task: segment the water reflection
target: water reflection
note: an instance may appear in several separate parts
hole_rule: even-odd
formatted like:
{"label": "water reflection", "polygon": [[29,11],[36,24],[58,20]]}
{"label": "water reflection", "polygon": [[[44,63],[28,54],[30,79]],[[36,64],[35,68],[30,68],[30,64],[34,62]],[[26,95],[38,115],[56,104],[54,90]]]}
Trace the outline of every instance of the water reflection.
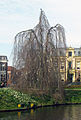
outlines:
{"label": "water reflection", "polygon": [[21,113],[22,112],[18,112],[18,117],[20,120]]}
{"label": "water reflection", "polygon": [[56,107],[42,108],[35,110],[31,109],[33,110],[22,112],[14,112],[4,113],[0,113],[0,120],[81,120],[81,105],[71,105],[67,106],[60,106]]}

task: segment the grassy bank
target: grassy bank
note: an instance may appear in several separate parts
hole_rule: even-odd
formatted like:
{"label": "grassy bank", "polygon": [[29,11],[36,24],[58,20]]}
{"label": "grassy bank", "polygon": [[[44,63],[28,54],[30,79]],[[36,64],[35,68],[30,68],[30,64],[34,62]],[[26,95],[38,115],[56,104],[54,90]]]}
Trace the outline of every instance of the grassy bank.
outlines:
{"label": "grassy bank", "polygon": [[65,90],[65,103],[81,103],[81,88],[68,88],[66,89]]}
{"label": "grassy bank", "polygon": [[2,110],[7,109],[17,109],[17,105],[20,104],[24,104],[26,109],[26,106],[27,108],[28,102],[34,103],[36,105],[51,105],[55,103],[55,100],[49,95],[45,95],[45,94],[38,96],[31,94],[32,95],[24,94],[22,93],[9,88],[0,88],[0,110],[4,109]]}
{"label": "grassy bank", "polygon": [[23,104],[26,106],[23,108],[27,108],[28,104],[28,102],[34,103],[34,104],[38,106],[41,105],[52,105],[56,104],[71,103],[81,103],[81,89],[79,88],[80,89],[76,88],[71,88],[73,89],[69,88],[66,88],[64,93],[65,95],[65,99],[61,98],[63,99],[60,98],[58,94],[57,94],[54,96],[52,96],[44,94],[39,95],[33,94],[24,94],[18,91],[16,91],[10,88],[0,88],[0,110],[17,109],[18,107],[17,108],[18,104]]}

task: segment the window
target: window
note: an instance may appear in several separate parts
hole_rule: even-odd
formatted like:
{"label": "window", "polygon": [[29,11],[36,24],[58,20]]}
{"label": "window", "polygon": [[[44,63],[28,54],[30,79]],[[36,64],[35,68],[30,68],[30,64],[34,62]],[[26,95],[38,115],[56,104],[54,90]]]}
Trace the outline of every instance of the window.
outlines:
{"label": "window", "polygon": [[61,66],[62,71],[64,68],[64,63],[62,61]]}
{"label": "window", "polygon": [[76,51],[74,51],[74,54],[76,54]]}
{"label": "window", "polygon": [[62,75],[61,73],[61,81],[64,81],[64,77],[65,78],[63,73]]}
{"label": "window", "polygon": [[77,67],[77,69],[80,69],[80,67]]}
{"label": "window", "polygon": [[1,74],[1,81],[5,81],[6,79],[6,75],[5,74]]}
{"label": "window", "polygon": [[78,51],[78,55],[80,55],[80,51]]}
{"label": "window", "polygon": [[61,66],[61,69],[64,69],[64,66]]}
{"label": "window", "polygon": [[70,52],[69,51],[68,56],[72,56],[72,52]]}
{"label": "window", "polygon": [[2,57],[2,60],[4,60],[4,57]]}
{"label": "window", "polygon": [[72,64],[71,60],[68,64],[68,66],[71,70],[72,66]]}
{"label": "window", "polygon": [[80,69],[80,61],[78,61],[77,64],[77,69]]}
{"label": "window", "polygon": [[64,82],[64,79],[61,79],[62,82]]}
{"label": "window", "polygon": [[60,50],[60,55],[62,55],[62,52]]}
{"label": "window", "polygon": [[1,66],[1,70],[4,71],[6,70],[5,64],[2,64]]}

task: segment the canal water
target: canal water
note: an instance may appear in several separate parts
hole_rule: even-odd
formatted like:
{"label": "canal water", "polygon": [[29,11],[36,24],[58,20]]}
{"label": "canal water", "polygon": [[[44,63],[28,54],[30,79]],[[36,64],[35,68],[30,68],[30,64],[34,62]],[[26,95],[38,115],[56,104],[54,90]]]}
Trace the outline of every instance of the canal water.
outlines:
{"label": "canal water", "polygon": [[35,110],[31,110],[22,112],[12,112],[4,113],[0,113],[0,120],[81,120],[81,105],[68,105],[66,106],[61,106],[53,107],[39,108]]}

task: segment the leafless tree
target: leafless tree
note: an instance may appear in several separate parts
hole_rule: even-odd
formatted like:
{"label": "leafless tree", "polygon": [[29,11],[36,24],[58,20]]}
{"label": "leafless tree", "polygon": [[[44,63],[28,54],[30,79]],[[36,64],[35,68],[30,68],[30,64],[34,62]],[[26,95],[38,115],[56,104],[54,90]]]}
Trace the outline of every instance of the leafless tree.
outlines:
{"label": "leafless tree", "polygon": [[59,69],[60,52],[61,52],[63,56],[65,53],[66,45],[64,27],[59,24],[53,27],[50,27],[49,23],[45,15],[44,11],[41,10],[40,19],[39,17],[39,22],[35,28],[34,26],[34,29],[23,31],[17,34],[15,37],[13,53],[13,64],[14,70],[12,78],[13,78],[13,81],[15,81],[16,85],[19,89],[24,89],[29,90],[33,89],[38,90],[48,90],[46,91],[52,90],[56,88],[60,88],[60,67]]}

